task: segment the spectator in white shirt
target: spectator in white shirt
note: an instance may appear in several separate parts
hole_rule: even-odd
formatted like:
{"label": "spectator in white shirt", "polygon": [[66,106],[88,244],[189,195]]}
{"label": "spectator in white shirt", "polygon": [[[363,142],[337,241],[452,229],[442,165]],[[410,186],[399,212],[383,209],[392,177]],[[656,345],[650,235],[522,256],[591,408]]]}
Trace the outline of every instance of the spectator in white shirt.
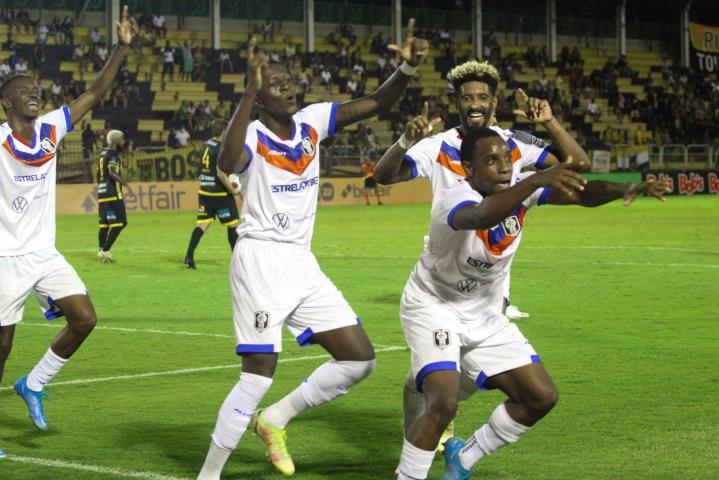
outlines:
{"label": "spectator in white shirt", "polygon": [[331,72],[330,72],[328,67],[324,67],[321,73],[321,79],[322,83],[326,88],[329,94],[332,94],[332,90],[333,80]]}
{"label": "spectator in white shirt", "polygon": [[175,133],[175,137],[177,140],[179,147],[186,147],[190,141],[190,135],[183,124]]}
{"label": "spectator in white shirt", "polygon": [[152,21],[154,32],[159,38],[165,38],[167,33],[166,22],[164,15],[155,13],[153,16]]}
{"label": "spectator in white shirt", "polygon": [[96,26],[90,34],[90,41],[92,46],[95,47],[100,43],[101,39],[101,35],[97,27]]}
{"label": "spectator in white shirt", "polygon": [[26,59],[22,58],[20,58],[20,59],[15,65],[15,73],[16,75],[21,74],[26,74],[28,71],[28,64]]}
{"label": "spectator in white shirt", "polygon": [[7,60],[4,60],[0,65],[0,81],[4,80],[10,75],[12,71]]}

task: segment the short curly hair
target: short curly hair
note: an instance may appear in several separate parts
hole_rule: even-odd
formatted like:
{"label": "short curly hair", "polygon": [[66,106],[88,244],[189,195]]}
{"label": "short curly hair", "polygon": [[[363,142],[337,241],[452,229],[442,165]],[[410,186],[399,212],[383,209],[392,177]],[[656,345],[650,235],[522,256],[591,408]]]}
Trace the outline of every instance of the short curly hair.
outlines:
{"label": "short curly hair", "polygon": [[459,90],[462,84],[471,81],[477,81],[485,83],[489,86],[490,92],[495,96],[500,79],[499,74],[496,68],[487,62],[479,62],[475,60],[471,60],[455,67],[448,73],[447,78],[454,87],[455,91]]}

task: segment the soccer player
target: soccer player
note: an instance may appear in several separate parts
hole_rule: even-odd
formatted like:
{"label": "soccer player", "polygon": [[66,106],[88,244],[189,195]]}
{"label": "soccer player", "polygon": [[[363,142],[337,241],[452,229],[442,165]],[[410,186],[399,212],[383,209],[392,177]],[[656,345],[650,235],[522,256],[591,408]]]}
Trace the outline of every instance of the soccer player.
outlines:
{"label": "soccer player", "polygon": [[[458,158],[464,133],[477,126],[489,127],[498,133],[506,142],[510,149],[513,168],[517,174],[527,167],[539,169],[558,164],[570,156],[574,159],[574,168],[581,170],[588,168],[589,162],[587,155],[553,115],[548,101],[529,97],[520,89],[516,92],[526,105],[525,109],[519,109],[513,112],[533,123],[543,125],[554,142],[552,146],[525,132],[503,129],[495,124],[494,116],[497,105],[496,95],[499,82],[499,74],[494,67],[485,62],[470,61],[453,68],[446,77],[454,85],[455,103],[460,119],[459,126],[425,138],[441,120],[428,118],[428,105],[424,105],[421,115],[408,125],[404,133],[380,159],[374,170],[374,177],[380,184],[391,184],[420,177],[428,178],[432,185],[433,197],[445,188],[463,180],[466,174]],[[405,429],[423,409],[423,397],[417,394],[411,372],[406,376],[404,393]],[[509,303],[509,273],[505,279],[505,290],[502,302],[505,308]]]}
{"label": "soccer player", "polygon": [[99,263],[114,263],[115,261],[110,251],[121,232],[127,225],[127,218],[122,186],[127,187],[128,193],[132,194],[132,190],[122,175],[122,166],[119,154],[123,147],[125,142],[123,133],[118,130],[110,130],[106,135],[107,147],[100,152],[97,171],[98,191],[99,237],[99,250],[97,255]]}
{"label": "soccer player", "polygon": [[[226,461],[249,426],[264,439],[270,460],[285,475],[294,474],[295,467],[285,444],[285,427],[292,418],[306,410],[337,398],[372,372],[375,365],[374,350],[357,316],[339,291],[323,273],[310,249],[319,187],[319,143],[334,134],[337,129],[387,111],[400,95],[428,53],[428,42],[413,37],[413,23],[411,19],[403,46],[391,46],[404,60],[396,72],[371,95],[342,104],[317,103],[298,111],[292,76],[282,64],[267,64],[266,56],[254,54],[254,40],[250,41],[248,56],[248,85],[228,128],[217,163],[231,178],[238,177],[243,197],[242,222],[238,228],[239,239],[234,249],[230,269],[234,324],[237,341],[236,353],[243,357],[240,379],[221,406],[208,453],[198,480],[218,480]],[[300,345],[319,344],[334,357],[316,370],[289,395],[259,413],[257,406],[271,385],[281,347],[281,327],[286,323]],[[260,118],[250,124],[250,114],[254,103],[260,107]]]}
{"label": "soccer player", "polygon": [[137,28],[133,19],[129,19],[125,5],[121,21],[117,25],[118,46],[96,78],[86,91],[69,105],[43,115],[39,111],[41,101],[38,87],[31,77],[19,75],[8,78],[0,87],[0,102],[9,120],[0,126],[0,239],[0,380],[11,349],[16,325],[22,319],[24,303],[30,292],[34,292],[48,319],[65,316],[68,324],[55,338],[46,353],[28,375],[20,377],[15,384],[15,391],[26,403],[31,421],[39,430],[46,430],[48,425],[43,408],[44,387],[59,371],[92,331],[96,323],[96,315],[83,283],[75,271],[55,248],[55,199],[56,153],[59,142],[88,111],[101,100],[112,85]]}
{"label": "soccer player", "polygon": [[377,204],[382,206],[379,189],[378,191],[377,187],[377,183],[373,176],[373,170],[376,164],[377,163],[371,159],[361,165],[364,173],[364,183],[365,191],[366,205],[370,206],[370,190],[372,190],[377,199]]}
{"label": "soccer player", "polygon": [[202,237],[209,227],[216,216],[227,229],[228,240],[232,251],[237,240],[236,228],[239,223],[239,216],[233,193],[237,193],[230,184],[226,174],[217,168],[217,157],[224,134],[225,122],[216,122],[213,126],[214,137],[205,143],[202,150],[200,170],[198,176],[199,183],[198,196],[198,206],[196,226],[192,233],[184,261],[184,265],[190,269],[197,269],[194,259],[194,252]]}
{"label": "soccer player", "polygon": [[640,194],[647,193],[661,199],[668,186],[663,182],[626,184],[584,180],[573,168],[572,159],[543,171],[518,174],[513,168],[511,149],[499,133],[489,128],[477,127],[465,133],[461,148],[461,163],[467,177],[437,193],[432,210],[428,245],[412,272],[403,292],[399,316],[411,351],[412,371],[417,387],[425,396],[427,408],[407,429],[399,467],[399,480],[426,478],[442,433],[455,415],[462,375],[482,389],[499,389],[508,396],[492,413],[487,424],[481,428],[466,442],[453,437],[446,443],[444,480],[469,479],[471,467],[483,457],[503,446],[515,442],[552,409],[557,400],[557,390],[535,351],[517,327],[502,314],[503,280],[521,240],[527,209],[544,204],[598,206],[623,197],[627,206]]}

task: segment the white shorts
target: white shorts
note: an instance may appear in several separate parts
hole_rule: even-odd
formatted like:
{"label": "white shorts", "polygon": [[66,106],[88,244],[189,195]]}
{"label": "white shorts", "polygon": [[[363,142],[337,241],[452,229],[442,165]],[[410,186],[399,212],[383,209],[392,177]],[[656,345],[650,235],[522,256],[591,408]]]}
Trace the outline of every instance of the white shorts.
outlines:
{"label": "white shorts", "polygon": [[0,326],[12,325],[21,321],[26,297],[33,291],[46,319],[53,320],[63,316],[62,312],[53,301],[77,294],[83,295],[87,294],[86,288],[74,269],[55,248],[49,248],[28,254],[19,256],[0,257]]}
{"label": "white shorts", "polygon": [[282,326],[285,322],[289,330],[301,346],[310,345],[312,334],[359,324],[359,318],[332,282],[321,270],[312,252],[306,248],[274,242],[254,240],[245,238],[238,241],[234,248],[230,268],[230,279],[233,307],[233,317],[237,344],[236,351],[238,355],[249,353],[276,353],[282,351]]}
{"label": "white shorts", "polygon": [[412,372],[419,392],[423,380],[429,373],[440,370],[454,370],[459,371],[473,379],[479,389],[487,389],[485,382],[490,377],[528,364],[540,362],[539,356],[515,324],[510,322],[503,314],[493,313],[487,318],[467,320],[461,318],[454,309],[438,298],[419,290],[409,282],[403,293],[400,306],[400,317],[406,340],[411,351]]}

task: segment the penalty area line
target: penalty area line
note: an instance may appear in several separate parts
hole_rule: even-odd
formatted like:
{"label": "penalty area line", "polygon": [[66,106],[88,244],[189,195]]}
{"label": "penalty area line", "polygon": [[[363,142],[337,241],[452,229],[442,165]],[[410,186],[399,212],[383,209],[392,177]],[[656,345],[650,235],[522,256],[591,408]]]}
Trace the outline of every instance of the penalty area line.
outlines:
{"label": "penalty area line", "polygon": [[57,460],[34,457],[19,456],[8,454],[3,461],[11,461],[46,467],[62,468],[99,474],[116,476],[146,480],[193,480],[186,477],[179,477],[146,471],[127,470],[111,467],[84,464],[80,464]]}
{"label": "penalty area line", "polygon": [[[166,371],[151,372],[105,377],[100,377],[53,382],[48,386],[53,387],[71,385],[78,385],[116,381],[168,376],[172,376],[199,373],[217,370],[237,368],[242,366],[238,363],[233,364],[181,369]],[[289,363],[301,361],[330,358],[329,354],[307,356],[291,358],[280,358],[277,363]],[[407,347],[393,346],[374,349],[376,353],[405,350]],[[13,386],[0,387],[0,391],[8,391],[13,389]]]}

